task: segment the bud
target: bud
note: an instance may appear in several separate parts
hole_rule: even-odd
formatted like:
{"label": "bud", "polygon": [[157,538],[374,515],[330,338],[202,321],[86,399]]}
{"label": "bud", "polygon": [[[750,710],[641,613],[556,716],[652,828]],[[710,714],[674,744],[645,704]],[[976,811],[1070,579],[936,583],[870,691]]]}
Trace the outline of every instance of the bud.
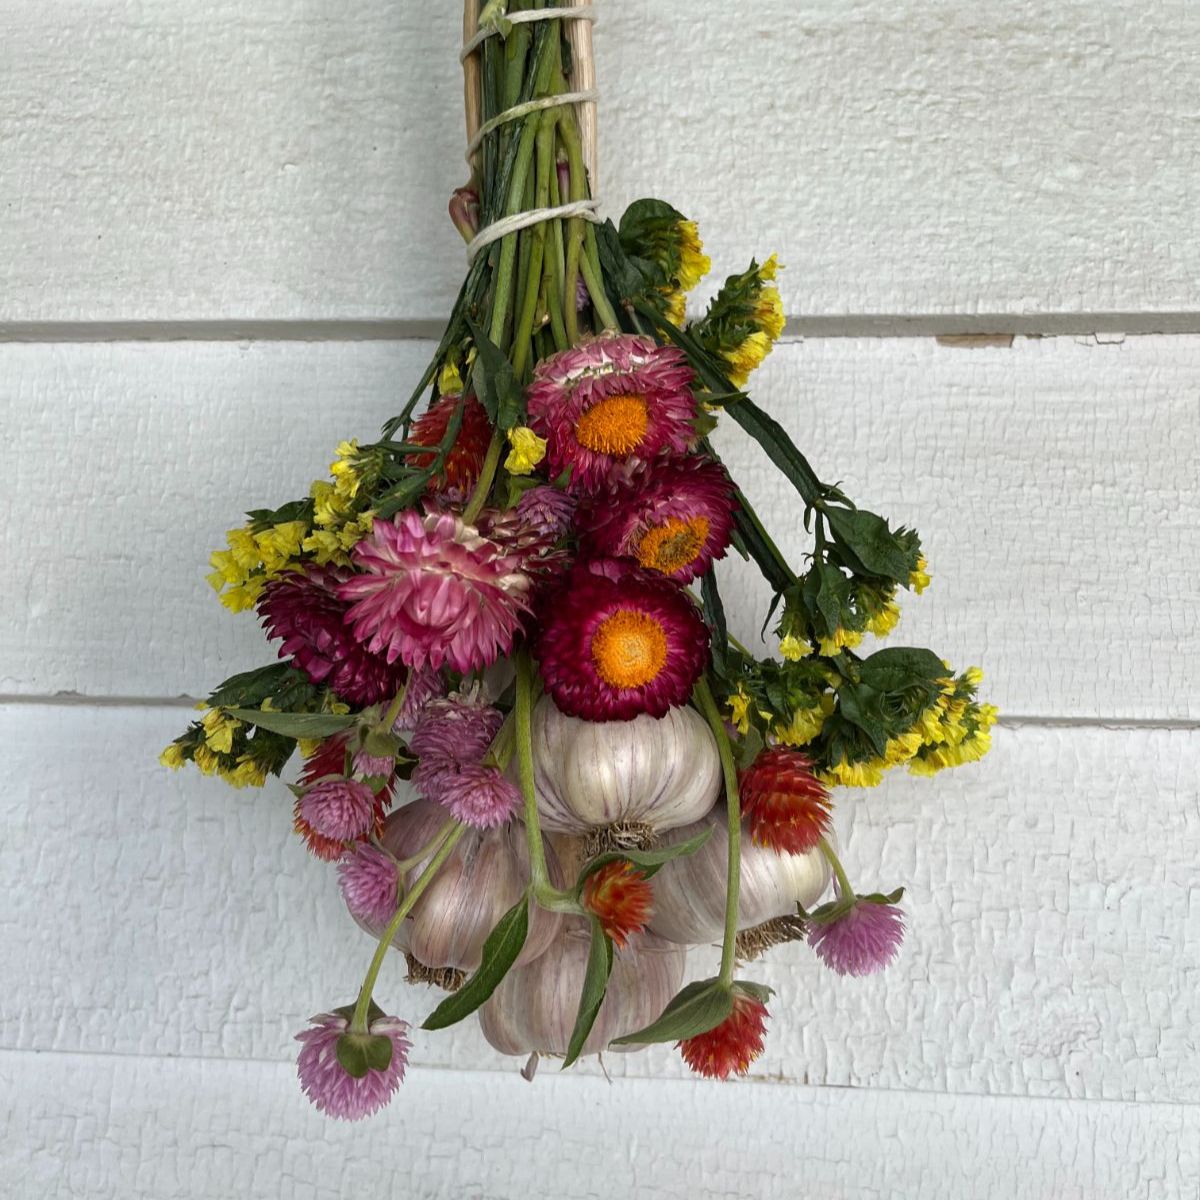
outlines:
{"label": "bud", "polygon": [[456,189],[453,193],[448,208],[451,220],[464,240],[469,243],[478,232],[480,224],[480,203],[478,194],[470,185]]}

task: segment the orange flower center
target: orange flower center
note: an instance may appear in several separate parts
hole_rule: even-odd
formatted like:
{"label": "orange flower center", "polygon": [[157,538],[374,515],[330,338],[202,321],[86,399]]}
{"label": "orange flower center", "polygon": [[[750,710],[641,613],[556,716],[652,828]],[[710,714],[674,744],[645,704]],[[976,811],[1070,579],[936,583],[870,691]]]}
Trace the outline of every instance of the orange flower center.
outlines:
{"label": "orange flower center", "polygon": [[672,518],[646,532],[637,545],[637,557],[643,566],[670,575],[693,562],[704,548],[709,532],[709,520],[701,514],[686,520]]}
{"label": "orange flower center", "polygon": [[579,444],[593,451],[617,457],[627,457],[641,442],[648,428],[648,411],[644,398],[634,395],[618,394],[601,400],[585,411],[578,419],[575,432]]}
{"label": "orange flower center", "polygon": [[646,613],[625,609],[613,613],[602,621],[592,640],[591,651],[594,664],[602,679],[614,688],[638,688],[650,682],[659,674],[667,660],[667,639],[661,623]]}

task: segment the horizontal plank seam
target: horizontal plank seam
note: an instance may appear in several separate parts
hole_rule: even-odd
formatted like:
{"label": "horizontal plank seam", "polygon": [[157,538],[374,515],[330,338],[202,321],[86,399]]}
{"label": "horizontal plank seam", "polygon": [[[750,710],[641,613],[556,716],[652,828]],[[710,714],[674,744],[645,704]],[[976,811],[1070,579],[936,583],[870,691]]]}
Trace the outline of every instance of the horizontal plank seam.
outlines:
{"label": "horizontal plank seam", "polygon": [[[321,341],[431,340],[440,337],[445,318],[414,319],[311,319],[129,320],[0,322],[0,342],[32,343],[220,341],[306,342]],[[794,341],[806,338],[1003,336],[1072,336],[1180,334],[1200,334],[1200,312],[1114,312],[1104,313],[986,314],[860,314],[794,315],[788,318],[782,339]]]}
{"label": "horizontal plank seam", "polygon": [[[89,708],[161,708],[194,709],[202,703],[202,698],[186,696],[90,695],[72,692],[62,692],[53,694],[28,694],[14,693],[0,694],[0,706],[35,706]],[[1200,731],[1200,718],[1188,718],[1101,716],[1060,716],[1000,713],[999,724],[1005,728],[1092,728]]]}
{"label": "horizontal plank seam", "polygon": [[[833,1084],[809,1084],[781,1075],[750,1076],[743,1084],[790,1087],[812,1092],[854,1092],[857,1097],[868,1094],[943,1097],[954,1100],[1011,1101],[1056,1104],[1119,1105],[1144,1109],[1200,1109],[1200,1102],[1185,1100],[1146,1100],[1108,1097],[1038,1096],[1020,1093],[935,1091],[930,1089]],[[33,1059],[106,1059],[124,1062],[173,1062],[290,1067],[293,1060],[251,1056],[228,1056],[185,1054],[136,1054],[90,1050],[35,1050],[13,1047],[0,1047],[0,1059],[26,1057]],[[521,1063],[515,1061],[495,1068],[413,1063],[411,1069],[481,1076],[518,1073]],[[652,1083],[656,1086],[706,1086],[703,1081],[684,1077],[666,1077],[649,1074],[605,1077],[613,1087],[625,1082]],[[597,1079],[601,1077],[580,1075],[573,1078]]]}

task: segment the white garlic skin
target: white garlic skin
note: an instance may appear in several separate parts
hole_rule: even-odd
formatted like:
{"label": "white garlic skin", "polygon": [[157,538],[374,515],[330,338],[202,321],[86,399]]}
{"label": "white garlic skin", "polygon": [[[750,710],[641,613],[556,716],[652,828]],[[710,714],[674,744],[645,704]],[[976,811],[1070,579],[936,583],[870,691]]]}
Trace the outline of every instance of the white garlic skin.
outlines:
{"label": "white garlic skin", "polygon": [[[529,881],[528,854],[524,826],[514,821],[490,830],[468,829],[393,938],[394,944],[430,968],[449,967],[471,972],[480,966],[483,943],[502,915],[516,903]],[[381,837],[382,845],[398,859],[410,858],[431,840],[449,817],[446,809],[420,799],[389,815]],[[559,932],[562,917],[533,905],[530,917],[529,933],[518,963],[528,962],[543,954]],[[552,847],[546,846],[547,862],[552,881],[560,887],[563,882]],[[405,887],[411,887],[425,866],[423,862],[406,872]]]}
{"label": "white garlic skin", "polygon": [[538,808],[544,830],[575,835],[621,823],[641,823],[657,832],[692,823],[710,810],[721,791],[721,765],[715,741],[706,721],[690,707],[674,707],[662,719],[643,714],[629,721],[593,722],[564,715],[548,696],[543,696],[532,713],[532,736]]}
{"label": "white garlic skin", "polygon": [[[488,1042],[501,1053],[513,1056],[534,1053],[565,1055],[576,1018],[589,950],[590,934],[586,921],[572,916],[550,948],[533,963],[513,968],[479,1012],[481,1029]],[[602,1051],[611,1039],[642,1029],[656,1019],[682,984],[687,949],[644,933],[631,938],[625,947],[614,949],[613,967],[605,999],[581,1054],[588,1055]],[[612,1050],[636,1050],[641,1046],[621,1046]]]}
{"label": "white garlic skin", "polygon": [[[711,826],[713,833],[696,853],[670,861],[653,877],[654,901],[648,929],[672,942],[689,945],[719,942],[723,936],[726,887],[728,834],[726,809],[723,803],[695,825],[672,830],[662,838],[663,845],[679,843]],[[797,904],[811,908],[828,888],[832,872],[819,848],[800,855],[782,854],[770,848],[755,845],[744,826],[741,839],[741,865],[737,929],[748,929],[774,918],[795,913]]]}

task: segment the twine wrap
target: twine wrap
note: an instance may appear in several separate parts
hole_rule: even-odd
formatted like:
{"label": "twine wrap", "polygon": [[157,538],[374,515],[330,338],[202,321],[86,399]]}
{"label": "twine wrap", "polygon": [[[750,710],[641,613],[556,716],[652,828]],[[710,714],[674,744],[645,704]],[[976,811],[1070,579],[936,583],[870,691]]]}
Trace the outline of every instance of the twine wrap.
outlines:
{"label": "twine wrap", "polygon": [[[596,134],[597,128],[595,74],[591,30],[596,18],[593,5],[585,0],[566,5],[503,15],[509,25],[556,19],[567,21],[567,36],[572,52],[572,81],[576,89],[556,96],[541,97],[512,107],[481,124],[482,88],[478,50],[487,38],[500,34],[499,24],[490,22],[482,28],[478,25],[480,0],[464,0],[463,46],[459,56],[464,68],[464,102],[468,141],[466,157],[472,168],[484,138],[504,124],[537,111],[566,104],[576,105],[582,150],[591,192],[596,190],[597,167]],[[504,217],[480,230],[465,248],[469,263],[489,244],[511,233],[555,218],[582,218],[599,224],[598,201],[591,198],[557,206],[528,210]]]}

